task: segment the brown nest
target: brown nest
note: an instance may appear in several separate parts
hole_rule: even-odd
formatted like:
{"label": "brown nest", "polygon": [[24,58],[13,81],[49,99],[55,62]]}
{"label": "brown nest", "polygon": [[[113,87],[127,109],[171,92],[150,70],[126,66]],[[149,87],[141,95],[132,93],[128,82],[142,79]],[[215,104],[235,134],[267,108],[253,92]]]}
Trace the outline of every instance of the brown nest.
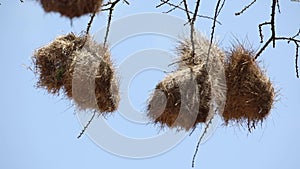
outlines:
{"label": "brown nest", "polygon": [[149,101],[147,109],[148,111],[148,117],[156,124],[160,124],[162,127],[167,126],[171,128],[185,129],[186,131],[196,127],[197,124],[206,122],[211,119],[215,113],[214,111],[216,107],[219,111],[223,110],[226,94],[226,87],[224,65],[225,53],[214,44],[211,45],[210,54],[208,58],[208,50],[210,46],[210,41],[200,34],[195,34],[194,43],[195,47],[194,56],[192,53],[192,45],[190,39],[186,38],[180,41],[176,50],[179,56],[178,63],[178,69],[167,77],[157,85],[153,94]]}
{"label": "brown nest", "polygon": [[119,94],[118,81],[115,76],[115,71],[112,63],[110,59],[110,54],[108,50],[102,46],[98,45],[91,41],[87,41],[84,48],[79,51],[75,51],[75,56],[73,62],[71,66],[74,70],[72,74],[72,90],[73,98],[79,107],[83,109],[94,109],[98,108],[102,112],[112,112],[116,110],[120,101]]}
{"label": "brown nest", "polygon": [[222,113],[223,111],[226,99],[226,90],[227,92],[224,65],[225,54],[223,50],[219,48],[217,44],[213,43],[211,44],[209,40],[205,36],[200,33],[195,33],[194,40],[194,53],[193,55],[191,39],[189,38],[184,38],[178,42],[178,45],[176,49],[177,53],[180,57],[178,59],[179,70],[199,65],[205,65],[207,72],[209,76],[211,91],[211,103],[213,103],[211,106],[210,111],[207,118],[208,122],[217,113],[215,112]]}
{"label": "brown nest", "polygon": [[167,126],[171,128],[176,128],[188,130],[195,127],[199,123],[205,122],[208,115],[210,103],[211,96],[210,85],[207,72],[203,65],[198,65],[192,68],[187,68],[173,73],[168,76],[161,82],[157,85],[148,105],[148,117],[153,120],[155,124],[159,123],[162,127]]}
{"label": "brown nest", "polygon": [[102,4],[102,0],[40,0],[40,2],[42,5],[42,6],[46,12],[58,12],[62,15],[70,18],[71,19],[75,17],[79,17],[86,14],[98,12]]}
{"label": "brown nest", "polygon": [[60,90],[63,89],[66,94],[71,97],[72,93],[69,86],[71,86],[72,81],[71,80],[71,73],[69,72],[69,68],[74,56],[73,53],[81,47],[84,43],[84,39],[80,37],[76,37],[73,33],[67,35],[56,38],[53,42],[39,49],[34,53],[33,60],[35,67],[35,74],[39,75],[39,79],[37,83],[37,87],[46,88],[49,93],[55,94],[59,94]]}
{"label": "brown nest", "polygon": [[262,122],[268,115],[272,107],[274,100],[275,92],[271,82],[261,70],[257,64],[254,59],[254,53],[247,50],[242,46],[235,47],[230,53],[228,60],[225,65],[226,75],[227,89],[227,99],[223,115],[224,120],[227,125],[230,121],[240,124],[246,123],[250,132],[252,128],[255,128],[258,122]]}
{"label": "brown nest", "polygon": [[71,33],[67,35],[56,38],[53,42],[39,49],[34,53],[33,60],[35,67],[35,72],[39,77],[37,84],[37,87],[44,88],[51,94],[59,94],[61,90],[65,95],[74,100],[77,105],[80,109],[93,109],[100,110],[100,112],[111,112],[117,109],[119,101],[118,82],[115,76],[114,69],[110,57],[109,51],[101,45],[99,45],[89,37],[78,37]]}

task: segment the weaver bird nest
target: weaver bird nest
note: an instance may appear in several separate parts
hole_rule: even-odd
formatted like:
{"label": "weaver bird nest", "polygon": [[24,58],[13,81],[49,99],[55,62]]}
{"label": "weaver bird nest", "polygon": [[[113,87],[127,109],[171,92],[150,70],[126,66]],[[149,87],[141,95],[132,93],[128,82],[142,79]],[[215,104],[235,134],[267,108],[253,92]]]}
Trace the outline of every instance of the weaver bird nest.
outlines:
{"label": "weaver bird nest", "polygon": [[159,123],[163,126],[165,125],[171,128],[182,128],[188,130],[194,127],[199,123],[205,122],[208,115],[209,110],[209,106],[211,98],[211,90],[210,84],[208,79],[208,75],[203,65],[197,65],[199,66],[189,69],[189,68],[172,73],[156,86],[155,91],[152,96],[149,102],[148,109],[148,115],[155,123]]}
{"label": "weaver bird nest", "polygon": [[98,44],[88,36],[78,37],[71,33],[70,34],[56,38],[53,42],[39,49],[34,53],[33,60],[35,67],[35,73],[39,78],[37,83],[37,87],[44,88],[51,94],[58,94],[62,91],[67,97],[74,100],[79,109],[91,109],[98,110],[101,112],[112,112],[117,109],[119,102],[119,96],[118,81],[116,78],[114,68],[110,59],[110,54],[108,49]]}
{"label": "weaver bird nest", "polygon": [[210,119],[214,115],[213,104],[224,104],[225,97],[226,95],[218,85],[223,79],[225,86],[225,78],[220,78],[219,76],[221,69],[215,70],[211,68],[223,67],[223,59],[225,55],[223,51],[218,48],[215,44],[212,44],[211,49],[211,56],[212,60],[208,60],[208,55],[209,41],[203,36],[198,33],[194,40],[195,50],[193,55],[190,39],[183,39],[176,48],[179,56],[179,66],[177,70],[168,76],[156,86],[154,93],[149,100],[148,109],[148,117],[156,123],[160,124],[162,126],[167,126],[171,128],[176,128],[188,130],[195,127],[198,123],[203,123]]}
{"label": "weaver bird nest", "polygon": [[271,82],[257,64],[254,59],[254,53],[246,49],[242,46],[238,46],[233,48],[229,54],[229,58],[225,64],[226,72],[226,79],[228,91],[227,92],[227,99],[223,115],[224,120],[227,125],[230,121],[235,122],[242,124],[246,122],[247,125],[250,132],[251,128],[255,128],[256,124],[263,121],[269,113],[272,107],[274,100],[275,94],[274,89]]}
{"label": "weaver bird nest", "polygon": [[71,19],[75,17],[79,17],[86,14],[90,13],[94,13],[98,12],[102,4],[102,0],[40,0],[40,2],[45,12],[58,12],[63,16],[69,17]]}
{"label": "weaver bird nest", "polygon": [[241,46],[235,47],[225,59],[225,53],[214,44],[210,45],[209,41],[198,33],[194,40],[194,55],[192,51],[192,44],[189,39],[182,39],[177,47],[177,52],[179,56],[179,60],[178,69],[169,75],[157,85],[154,92],[149,100],[148,109],[148,116],[155,123],[172,128],[182,128],[186,130],[196,127],[197,124],[207,122],[212,119],[215,114],[219,114],[223,119],[226,125],[230,122],[236,122],[242,125],[246,123],[250,132],[256,126],[258,122],[262,122],[268,115],[272,107],[274,101],[275,93],[271,82],[257,64],[254,59],[254,54]]}

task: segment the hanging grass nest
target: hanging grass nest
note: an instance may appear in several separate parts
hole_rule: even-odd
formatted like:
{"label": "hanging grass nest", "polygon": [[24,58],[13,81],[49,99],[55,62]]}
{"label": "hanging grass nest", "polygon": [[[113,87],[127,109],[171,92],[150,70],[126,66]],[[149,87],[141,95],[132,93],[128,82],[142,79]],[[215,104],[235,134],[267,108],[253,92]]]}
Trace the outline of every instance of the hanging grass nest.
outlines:
{"label": "hanging grass nest", "polygon": [[148,117],[153,120],[155,124],[160,124],[162,127],[167,126],[171,128],[185,129],[187,131],[195,127],[199,123],[205,122],[209,111],[209,106],[211,98],[211,89],[206,68],[202,65],[198,65],[192,68],[188,68],[174,72],[168,76],[156,86],[155,90],[152,96],[149,101],[147,111],[148,109]]}
{"label": "hanging grass nest", "polygon": [[102,0],[40,0],[40,2],[45,12],[58,12],[63,16],[69,17],[71,19],[75,17],[79,17],[86,14],[98,12],[102,4]]}
{"label": "hanging grass nest", "polygon": [[77,37],[73,34],[70,34],[56,38],[53,42],[39,49],[34,53],[33,60],[35,67],[35,73],[40,77],[37,83],[37,87],[44,88],[50,93],[55,94],[59,94],[62,89],[67,96],[71,97],[72,95],[71,87],[72,83],[72,76],[69,68],[72,62],[74,56],[73,55],[74,52],[84,45],[84,39],[80,37]]}
{"label": "hanging grass nest", "polygon": [[118,82],[115,76],[114,68],[110,59],[110,54],[108,49],[98,44],[88,36],[84,37],[78,37],[71,33],[70,34],[56,38],[53,42],[39,49],[34,53],[33,60],[35,67],[35,73],[39,78],[37,83],[37,87],[46,89],[50,94],[59,94],[62,92],[69,98],[74,100],[79,109],[91,109],[98,110],[101,112],[112,112],[117,109],[119,102],[119,97]]}
{"label": "hanging grass nest", "polygon": [[110,59],[110,54],[107,48],[96,44],[92,41],[87,41],[85,47],[79,51],[75,51],[73,61],[73,62],[70,68],[74,70],[72,74],[72,96],[74,100],[81,109],[98,109],[102,112],[112,112],[116,110],[118,106],[120,98],[119,95],[118,80],[116,79],[115,72],[113,65]]}
{"label": "hanging grass nest", "polygon": [[273,104],[275,95],[274,89],[271,82],[257,64],[254,59],[254,53],[246,49],[242,46],[235,46],[229,54],[229,57],[225,65],[226,71],[226,80],[228,89],[227,94],[227,99],[223,115],[224,120],[226,125],[231,121],[240,124],[246,123],[250,132],[252,128],[255,128],[258,122],[262,122],[269,114]]}
{"label": "hanging grass nest", "polygon": [[179,56],[178,63],[178,69],[167,77],[157,85],[153,94],[149,100],[148,107],[148,117],[156,123],[160,124],[162,126],[167,126],[171,128],[178,128],[188,130],[195,128],[197,124],[209,121],[215,114],[215,110],[218,109],[220,113],[223,109],[226,98],[226,87],[224,65],[224,59],[225,55],[223,51],[218,48],[216,44],[211,45],[210,53],[208,58],[208,51],[210,44],[209,40],[199,33],[195,33],[194,40],[195,51],[193,56],[193,51],[191,41],[189,38],[183,38],[183,40],[179,41],[176,51]]}

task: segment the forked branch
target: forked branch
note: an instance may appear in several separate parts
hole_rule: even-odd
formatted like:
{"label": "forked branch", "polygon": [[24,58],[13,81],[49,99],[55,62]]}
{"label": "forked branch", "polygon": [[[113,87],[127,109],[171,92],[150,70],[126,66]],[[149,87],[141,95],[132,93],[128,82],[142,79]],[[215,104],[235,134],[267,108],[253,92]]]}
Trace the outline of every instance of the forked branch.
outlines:
{"label": "forked branch", "polygon": [[[116,5],[120,2],[121,2],[121,0],[119,0],[111,1],[111,0],[105,4],[101,7],[106,7],[101,10],[104,11],[109,11],[107,23],[105,35],[103,45],[105,47],[107,43],[109,33],[110,29],[111,22],[113,14],[113,12],[115,8]],[[128,5],[129,5],[129,2],[126,0],[122,0],[125,3]]]}
{"label": "forked branch", "polygon": [[275,41],[282,40],[289,42],[287,43],[294,42],[295,46],[295,65],[296,73],[296,77],[299,78],[299,71],[298,62],[299,52],[300,40],[296,38],[300,36],[300,28],[299,30],[294,36],[290,37],[276,37],[272,38],[272,37],[267,40],[269,41],[266,41],[266,42],[257,53],[255,57],[256,60],[269,45],[274,39]]}
{"label": "forked branch", "polygon": [[[172,12],[177,9],[187,12],[186,11],[186,10],[183,6],[182,8],[183,1],[180,2],[176,5],[172,3],[168,0],[160,0],[161,2],[160,4],[155,7],[158,8],[164,6],[162,5],[167,5],[171,7],[172,8],[167,11],[163,12],[164,13],[168,13]],[[204,15],[197,14],[197,17],[202,18],[213,20],[213,17],[208,16]],[[195,15],[194,12],[190,11],[187,11],[189,13],[193,15]],[[221,25],[221,22],[217,20],[216,22]]]}

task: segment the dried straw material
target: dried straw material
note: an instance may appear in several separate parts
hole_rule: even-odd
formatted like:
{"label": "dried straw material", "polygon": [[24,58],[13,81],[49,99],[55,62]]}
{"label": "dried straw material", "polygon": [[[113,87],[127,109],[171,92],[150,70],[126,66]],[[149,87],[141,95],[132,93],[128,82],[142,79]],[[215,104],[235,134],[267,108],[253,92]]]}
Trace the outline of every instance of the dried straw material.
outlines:
{"label": "dried straw material", "polygon": [[162,127],[167,126],[171,128],[175,128],[188,130],[195,127],[199,123],[205,122],[209,111],[209,107],[211,98],[211,89],[207,74],[206,69],[203,65],[198,65],[192,68],[188,68],[174,72],[168,76],[156,86],[156,88],[149,102],[148,107],[148,117],[153,120],[155,124],[159,123]]}
{"label": "dried straw material", "polygon": [[63,16],[69,17],[71,19],[75,17],[79,17],[86,14],[98,12],[102,4],[102,0],[40,0],[40,2],[46,13],[47,12],[58,12]]}
{"label": "dried straw material", "polygon": [[178,64],[178,69],[167,77],[157,85],[148,105],[148,116],[156,123],[173,128],[175,127],[187,130],[196,127],[197,124],[210,121],[217,112],[222,114],[226,99],[226,88],[224,64],[225,53],[214,44],[211,45],[210,54],[208,52],[210,44],[209,40],[200,34],[196,33],[194,39],[195,50],[193,56],[191,40],[188,37],[179,42],[177,49],[177,54],[179,55]]}
{"label": "dried straw material", "polygon": [[242,46],[237,46],[232,49],[229,55],[228,61],[226,63],[226,80],[228,89],[227,94],[227,99],[223,115],[224,120],[226,125],[231,121],[240,124],[246,123],[250,132],[252,128],[255,128],[258,122],[262,122],[267,116],[270,112],[274,101],[275,92],[271,82],[262,71],[257,64],[254,59],[254,53],[246,49]]}
{"label": "dried straw material", "polygon": [[37,87],[46,88],[49,93],[58,94],[62,91],[65,95],[74,100],[79,109],[91,109],[98,110],[101,112],[111,112],[117,109],[119,102],[118,82],[115,76],[115,72],[111,61],[109,51],[101,45],[99,45],[89,37],[78,37],[71,33],[67,35],[56,38],[53,42],[39,49],[34,53],[33,60],[35,67],[35,74],[39,76]]}
{"label": "dried straw material", "polygon": [[192,46],[191,39],[189,38],[181,38],[183,39],[178,42],[178,46],[176,49],[178,57],[179,56],[180,56],[178,61],[179,65],[179,68],[191,66],[193,66],[204,63],[206,60],[207,62],[208,55],[208,51],[210,51],[209,54],[211,57],[209,58],[216,58],[220,60],[224,61],[225,55],[223,51],[216,45],[218,44],[212,43],[210,46],[210,41],[203,35],[200,33],[195,33],[194,38],[194,46],[195,48],[194,55],[192,55]]}
{"label": "dried straw material", "polygon": [[110,59],[110,54],[108,50],[102,46],[93,44],[95,42],[87,41],[84,48],[79,51],[75,51],[73,61],[71,67],[74,71],[72,75],[72,96],[75,102],[80,109],[98,109],[102,112],[112,112],[116,110],[120,101],[119,94],[118,81],[115,76],[115,71],[113,67],[112,63]]}
{"label": "dried straw material", "polygon": [[73,53],[77,50],[84,45],[84,39],[80,37],[77,37],[73,34],[67,34],[69,35],[59,37],[49,44],[39,49],[34,53],[33,60],[35,67],[35,73],[40,77],[37,83],[37,87],[46,88],[49,93],[55,94],[59,94],[61,89],[64,91],[67,96],[71,97],[72,95],[71,87],[72,83],[72,75],[69,68],[72,62],[74,56]]}
{"label": "dried straw material", "polygon": [[226,90],[227,92],[225,73],[224,65],[225,53],[222,49],[221,50],[215,42],[211,44],[209,40],[202,34],[198,32],[195,32],[193,41],[194,47],[194,55],[192,49],[192,43],[190,38],[183,38],[178,44],[177,50],[176,50],[179,57],[178,61],[179,65],[179,69],[183,69],[187,67],[192,67],[200,64],[204,64],[209,77],[210,82],[211,86],[211,99],[210,111],[208,116],[207,121],[210,121],[216,113],[222,114],[224,107],[226,99]]}

